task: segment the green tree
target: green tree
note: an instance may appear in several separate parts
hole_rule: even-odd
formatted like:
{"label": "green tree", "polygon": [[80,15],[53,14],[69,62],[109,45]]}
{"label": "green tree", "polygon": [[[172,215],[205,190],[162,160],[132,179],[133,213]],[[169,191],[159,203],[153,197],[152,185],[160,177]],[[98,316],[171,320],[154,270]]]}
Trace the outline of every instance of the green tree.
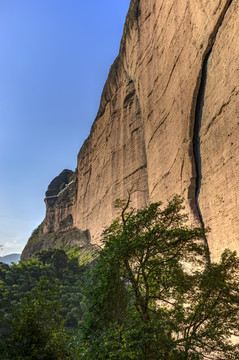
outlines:
{"label": "green tree", "polygon": [[62,302],[61,313],[65,320],[64,326],[68,328],[76,328],[82,316],[81,302],[82,298],[81,290],[82,286],[83,275],[88,265],[80,265],[78,259],[78,254],[72,248],[70,257],[66,252],[61,249],[48,249],[37,254],[36,258],[10,265],[0,263],[0,334],[1,332],[1,322],[3,318],[8,316],[12,311],[16,304],[20,302],[22,298],[26,296],[27,292],[31,292],[39,281],[41,277],[48,279],[53,283],[57,280],[61,289],[61,298]]}
{"label": "green tree", "polygon": [[25,297],[21,299],[20,303],[15,305],[11,313],[2,320],[2,332],[0,340],[0,358],[6,360],[18,360],[22,359],[27,360],[58,360],[73,359],[73,348],[70,347],[71,341],[70,337],[63,328],[63,321],[60,315],[60,292],[57,284],[51,285],[49,281],[42,278],[33,290],[27,293]]}
{"label": "green tree", "polygon": [[206,359],[212,354],[218,359],[239,359],[239,347],[233,345],[230,337],[238,334],[239,324],[238,320],[239,288],[238,284],[239,262],[236,254],[228,251],[224,252],[220,264],[208,264],[208,250],[203,241],[205,235],[203,230],[198,228],[190,228],[186,225],[187,217],[183,212],[183,200],[176,195],[163,210],[160,203],[151,204],[147,208],[136,211],[129,208],[130,201],[118,201],[117,205],[121,208],[121,214],[103,234],[104,247],[100,252],[96,265],[92,267],[85,293],[85,305],[87,309],[81,329],[82,358],[92,360],[96,359],[173,360],[197,360]]}

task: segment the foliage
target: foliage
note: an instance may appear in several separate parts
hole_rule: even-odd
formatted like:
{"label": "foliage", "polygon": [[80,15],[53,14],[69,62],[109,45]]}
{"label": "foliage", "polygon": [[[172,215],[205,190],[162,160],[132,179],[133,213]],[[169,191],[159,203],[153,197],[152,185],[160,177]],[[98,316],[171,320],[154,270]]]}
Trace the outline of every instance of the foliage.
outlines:
{"label": "foliage", "polygon": [[84,303],[86,310],[81,326],[81,355],[84,360],[105,359],[127,359],[197,360],[206,359],[209,354],[213,353],[216,359],[239,359],[239,346],[233,346],[230,340],[231,335],[238,335],[239,323],[238,319],[239,289],[238,283],[239,263],[235,253],[224,251],[220,264],[208,264],[208,251],[203,241],[205,235],[202,229],[190,228],[186,225],[187,217],[183,212],[182,199],[176,195],[162,211],[160,203],[151,204],[147,208],[136,211],[129,209],[130,197],[126,202],[118,200],[117,204],[121,209],[121,215],[104,233],[104,247],[100,252],[96,265],[91,268],[85,288]]}
{"label": "foliage", "polygon": [[13,311],[14,306],[29,292],[33,289],[40,280],[43,277],[54,282],[57,279],[61,288],[61,296],[62,300],[61,315],[65,318],[65,327],[76,327],[82,316],[82,310],[81,306],[82,298],[82,283],[83,275],[88,265],[80,266],[78,262],[78,258],[72,255],[70,259],[63,249],[50,249],[39,252],[36,259],[32,259],[18,264],[14,264],[10,266],[0,263],[0,319]]}
{"label": "foliage", "polygon": [[31,235],[29,240],[33,240],[34,238],[40,236],[38,235],[42,234],[43,225],[43,221],[36,229],[34,229]]}
{"label": "foliage", "polygon": [[8,316],[4,316],[2,335],[0,339],[0,358],[5,360],[7,359],[16,360],[20,359],[29,360],[58,360],[73,359],[73,350],[70,345],[70,336],[64,331],[62,318],[60,315],[60,294],[59,287],[56,283],[52,285],[49,281],[42,278],[31,291],[26,296],[21,299],[19,303],[14,305],[12,312]]}
{"label": "foliage", "polygon": [[[147,208],[136,211],[130,208],[130,197],[125,201],[117,200],[117,206],[120,210],[120,215],[103,234],[103,248],[99,251],[97,260],[95,252],[82,252],[82,248],[70,249],[49,249],[38,253],[35,259],[9,266],[0,262],[0,358],[5,360],[56,359],[119,360],[201,360],[211,358],[223,360],[235,360],[239,358],[239,348],[231,343],[231,336],[239,336],[239,261],[235,253],[224,251],[220,264],[208,264],[208,250],[204,243],[205,234],[202,229],[188,227],[182,199],[176,195],[162,210],[162,203],[150,204]],[[70,336],[67,328],[76,329],[80,321],[79,335]],[[83,255],[79,264],[79,254]]]}
{"label": "foliage", "polygon": [[82,246],[77,246],[73,248],[68,247],[66,250],[66,253],[69,259],[76,258],[78,259],[79,264],[80,268],[82,266],[90,266],[90,264],[94,263],[95,258],[96,259],[98,253],[97,251],[97,247],[95,246],[96,245],[87,247],[88,246],[84,246],[80,245]]}

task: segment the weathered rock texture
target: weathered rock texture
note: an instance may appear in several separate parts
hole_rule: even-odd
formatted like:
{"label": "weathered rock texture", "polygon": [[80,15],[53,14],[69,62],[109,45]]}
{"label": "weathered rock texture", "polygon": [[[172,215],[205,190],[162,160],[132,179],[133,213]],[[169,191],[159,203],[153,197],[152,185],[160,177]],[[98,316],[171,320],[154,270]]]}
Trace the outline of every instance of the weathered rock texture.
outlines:
{"label": "weathered rock texture", "polygon": [[48,233],[53,232],[57,229],[62,228],[62,225],[65,224],[66,229],[74,223],[71,219],[70,225],[69,222],[65,220],[72,216],[71,214],[76,198],[76,178],[71,170],[63,170],[61,174],[55,178],[53,180],[49,185],[46,194],[45,198],[46,210],[46,215],[45,219],[43,223],[43,233]]}
{"label": "weathered rock texture", "polygon": [[201,142],[201,150],[202,178],[201,189],[199,197],[199,203],[205,224],[211,228],[211,233],[209,239],[210,250],[213,256],[217,257],[223,248],[228,247],[232,249],[237,249],[239,254],[239,221],[238,217],[239,203],[239,103],[239,1],[232,1],[219,30],[208,61],[206,84],[203,110],[202,115],[200,136]]}
{"label": "weathered rock texture", "polygon": [[66,231],[62,231],[46,233],[43,232],[43,222],[32,234],[28,241],[27,245],[23,251],[21,256],[21,260],[25,260],[31,257],[35,254],[42,250],[45,250],[49,248],[61,248],[68,249],[74,247],[78,247],[81,254],[85,253],[89,253],[94,251],[94,247],[90,242],[90,235],[88,230],[82,231],[78,229],[73,227]]}
{"label": "weathered rock texture", "polygon": [[43,228],[44,233],[59,230],[62,225],[65,230],[75,227],[82,230],[89,230],[92,242],[98,242],[103,228],[108,225],[116,215],[114,204],[115,198],[127,198],[127,192],[133,189],[132,205],[138,208],[144,206],[149,202],[168,199],[175,193],[181,194],[185,197],[187,210],[192,223],[208,226],[212,229],[207,239],[211,250],[213,259],[217,259],[221,251],[226,247],[239,250],[239,222],[237,218],[238,205],[237,203],[239,167],[238,140],[239,130],[238,106],[239,68],[239,0],[139,0],[132,0],[127,17],[121,44],[119,54],[111,68],[104,88],[98,113],[88,138],[79,152],[77,172],[73,177],[73,182],[57,196],[57,200],[46,199],[47,210]]}

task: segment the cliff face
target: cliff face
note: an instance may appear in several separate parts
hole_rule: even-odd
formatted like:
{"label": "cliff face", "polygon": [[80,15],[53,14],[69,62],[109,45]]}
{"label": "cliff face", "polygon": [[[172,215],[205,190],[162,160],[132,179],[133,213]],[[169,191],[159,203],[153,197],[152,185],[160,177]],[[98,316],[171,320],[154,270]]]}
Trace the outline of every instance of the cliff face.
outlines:
{"label": "cliff face", "polygon": [[46,195],[46,217],[43,223],[43,234],[74,229],[89,230],[92,243],[98,242],[103,228],[111,223],[116,214],[114,204],[115,198],[127,198],[127,192],[133,190],[132,205],[138,208],[144,206],[149,202],[161,200],[166,201],[175,193],[185,196],[187,210],[192,224],[201,224],[212,228],[207,240],[213,256],[216,260],[223,248],[227,247],[239,250],[239,223],[237,219],[238,204],[237,203],[239,166],[238,139],[239,132],[238,99],[239,75],[238,71],[239,45],[239,0],[197,0],[132,0],[126,20],[119,55],[112,66],[104,88],[98,113],[88,138],[79,152],[77,171],[67,183],[66,189],[57,189],[54,194],[55,198],[50,198]]}

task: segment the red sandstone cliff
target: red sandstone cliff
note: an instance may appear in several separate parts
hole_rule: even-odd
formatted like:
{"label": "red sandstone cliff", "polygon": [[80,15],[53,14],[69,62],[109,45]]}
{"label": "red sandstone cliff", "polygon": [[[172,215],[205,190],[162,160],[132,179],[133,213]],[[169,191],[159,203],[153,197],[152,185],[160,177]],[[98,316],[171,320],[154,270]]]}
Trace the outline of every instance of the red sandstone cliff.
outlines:
{"label": "red sandstone cliff", "polygon": [[[143,207],[149,202],[168,199],[175,193],[185,196],[186,206],[192,223],[201,224],[211,228],[208,240],[213,259],[217,259],[221,251],[226,247],[239,250],[239,222],[237,218],[238,206],[237,199],[239,187],[239,153],[238,149],[239,121],[238,93],[239,85],[239,0],[132,0],[126,20],[119,55],[112,66],[103,91],[99,110],[89,135],[78,155],[77,173],[65,182],[67,187],[57,190],[54,199],[46,197],[46,216],[40,231],[42,245],[45,237],[52,232],[64,234],[75,229],[88,230],[90,234],[92,243],[98,242],[103,228],[108,225],[116,215],[114,204],[115,198],[126,198],[128,190],[133,188],[139,190],[133,193],[133,207]],[[28,244],[23,253],[23,258],[31,255],[35,248]]]}

